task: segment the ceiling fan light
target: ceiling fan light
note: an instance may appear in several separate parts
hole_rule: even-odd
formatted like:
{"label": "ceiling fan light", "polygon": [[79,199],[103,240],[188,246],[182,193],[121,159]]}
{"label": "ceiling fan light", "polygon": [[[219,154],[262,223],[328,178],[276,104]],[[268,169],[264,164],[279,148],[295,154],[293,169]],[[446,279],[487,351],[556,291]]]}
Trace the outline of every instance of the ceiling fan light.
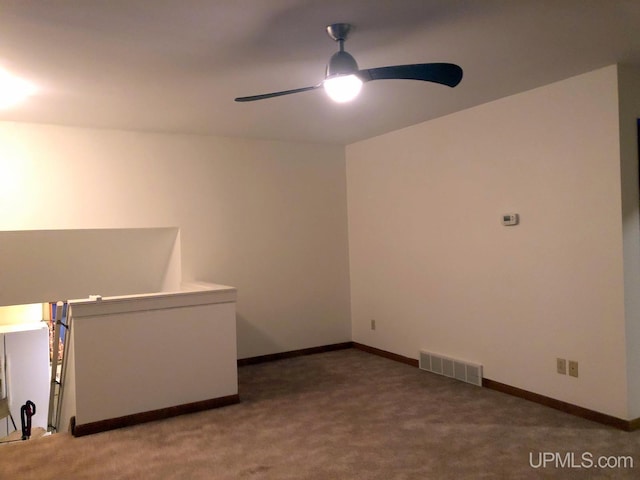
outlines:
{"label": "ceiling fan light", "polygon": [[6,71],[7,70],[0,69],[0,109],[9,108],[19,103],[35,93],[36,89],[34,85],[27,81],[13,75]]}
{"label": "ceiling fan light", "polygon": [[325,79],[323,83],[324,88],[329,97],[336,102],[341,103],[347,102],[353,100],[359,93],[363,84],[362,80],[355,75],[344,75],[340,76],[336,76]]}

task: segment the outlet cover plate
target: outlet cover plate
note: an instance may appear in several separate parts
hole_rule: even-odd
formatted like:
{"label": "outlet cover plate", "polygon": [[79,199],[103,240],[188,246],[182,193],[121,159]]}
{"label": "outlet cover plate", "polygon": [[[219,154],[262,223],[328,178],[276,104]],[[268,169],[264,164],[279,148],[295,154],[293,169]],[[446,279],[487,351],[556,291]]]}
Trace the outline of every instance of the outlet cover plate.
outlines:
{"label": "outlet cover plate", "polygon": [[568,371],[569,375],[577,378],[578,376],[578,362],[576,361],[571,361],[571,359],[568,363],[569,370]]}
{"label": "outlet cover plate", "polygon": [[566,359],[558,358],[557,359],[557,373],[560,374],[566,375],[567,373],[567,363]]}

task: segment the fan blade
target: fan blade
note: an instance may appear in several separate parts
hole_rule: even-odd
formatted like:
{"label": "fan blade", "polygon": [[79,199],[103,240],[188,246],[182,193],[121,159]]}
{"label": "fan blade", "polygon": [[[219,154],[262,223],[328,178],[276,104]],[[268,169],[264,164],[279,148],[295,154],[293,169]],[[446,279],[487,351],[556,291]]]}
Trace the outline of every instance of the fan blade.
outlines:
{"label": "fan blade", "polygon": [[283,91],[264,94],[251,96],[241,97],[235,98],[235,102],[247,102],[265,99],[297,93],[313,90],[318,88],[322,86],[322,83],[317,85]]}
{"label": "fan blade", "polygon": [[433,82],[453,87],[459,84],[463,75],[463,71],[461,67],[457,65],[448,63],[428,63],[426,64],[416,64],[391,66],[367,69],[358,71],[358,75],[364,82],[373,80],[392,79],[402,79],[419,80]]}

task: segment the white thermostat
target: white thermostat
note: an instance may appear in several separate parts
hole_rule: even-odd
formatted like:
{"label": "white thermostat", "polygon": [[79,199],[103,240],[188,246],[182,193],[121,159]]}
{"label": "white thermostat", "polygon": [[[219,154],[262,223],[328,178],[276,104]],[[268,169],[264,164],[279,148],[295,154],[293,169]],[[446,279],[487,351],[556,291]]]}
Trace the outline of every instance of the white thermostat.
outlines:
{"label": "white thermostat", "polygon": [[503,215],[502,216],[502,224],[506,226],[511,226],[518,225],[519,221],[519,215],[516,213],[508,213]]}

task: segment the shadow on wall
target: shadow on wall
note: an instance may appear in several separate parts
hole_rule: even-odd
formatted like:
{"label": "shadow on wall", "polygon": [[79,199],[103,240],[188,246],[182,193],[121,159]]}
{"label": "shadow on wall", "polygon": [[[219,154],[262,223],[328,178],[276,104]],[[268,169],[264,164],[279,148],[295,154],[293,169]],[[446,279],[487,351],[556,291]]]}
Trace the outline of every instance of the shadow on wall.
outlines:
{"label": "shadow on wall", "polygon": [[282,351],[283,347],[267,335],[266,333],[250,322],[242,314],[236,314],[237,343],[238,359],[250,358]]}
{"label": "shadow on wall", "polygon": [[93,294],[108,296],[173,291],[179,288],[181,279],[179,227],[161,227],[157,228],[6,231],[0,232],[0,265],[4,282],[0,292],[0,305],[16,305],[87,297]]}

